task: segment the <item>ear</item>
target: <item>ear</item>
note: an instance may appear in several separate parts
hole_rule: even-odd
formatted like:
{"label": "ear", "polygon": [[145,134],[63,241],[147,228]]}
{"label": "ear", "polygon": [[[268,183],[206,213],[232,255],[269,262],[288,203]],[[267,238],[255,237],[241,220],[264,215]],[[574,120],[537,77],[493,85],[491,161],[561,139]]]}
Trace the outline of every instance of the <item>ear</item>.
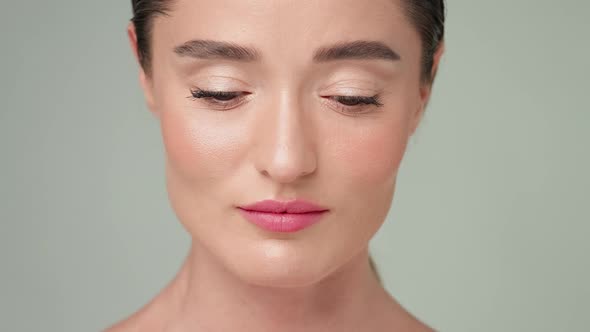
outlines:
{"label": "ear", "polygon": [[441,41],[433,57],[433,65],[431,71],[431,76],[432,80],[427,83],[420,83],[420,101],[418,105],[418,109],[415,111],[411,128],[410,132],[410,136],[412,136],[417,128],[421,120],[430,99],[433,84],[438,68],[441,58],[445,50],[445,45],[444,41]]}
{"label": "ear", "polygon": [[154,100],[152,79],[146,74],[144,68],[141,66],[137,41],[137,37],[134,24],[133,22],[129,22],[127,29],[127,33],[131,49],[132,49],[135,59],[139,66],[139,81],[145,97],[146,103],[149,109],[153,115],[158,116],[158,113],[156,109]]}

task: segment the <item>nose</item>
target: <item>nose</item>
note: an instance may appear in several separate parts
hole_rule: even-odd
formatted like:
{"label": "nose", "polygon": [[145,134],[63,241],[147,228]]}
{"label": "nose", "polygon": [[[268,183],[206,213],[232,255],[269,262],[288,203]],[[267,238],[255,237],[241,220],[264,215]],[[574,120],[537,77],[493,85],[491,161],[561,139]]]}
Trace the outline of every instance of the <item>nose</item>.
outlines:
{"label": "nose", "polygon": [[255,162],[257,170],[277,183],[292,183],[298,179],[314,172],[316,168],[316,158],[314,132],[314,128],[309,121],[309,117],[301,107],[297,99],[283,93],[276,103],[268,103],[269,107],[256,113],[257,118],[254,136],[254,145],[257,149],[255,155]]}

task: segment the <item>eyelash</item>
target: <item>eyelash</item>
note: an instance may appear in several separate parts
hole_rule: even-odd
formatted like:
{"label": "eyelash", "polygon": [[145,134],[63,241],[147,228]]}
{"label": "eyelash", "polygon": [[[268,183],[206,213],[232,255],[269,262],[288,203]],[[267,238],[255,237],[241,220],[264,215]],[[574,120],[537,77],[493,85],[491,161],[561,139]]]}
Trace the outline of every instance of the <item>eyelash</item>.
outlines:
{"label": "eyelash", "polygon": [[[236,91],[215,91],[205,90],[198,88],[190,89],[191,94],[187,97],[193,100],[204,99],[210,104],[223,109],[229,109],[239,104],[245,97],[239,98],[234,102],[236,98],[243,94],[249,94]],[[330,96],[330,99],[335,100],[338,104],[338,108],[342,111],[347,113],[356,114],[367,113],[359,110],[359,108],[364,109],[364,106],[369,105],[374,105],[378,107],[383,106],[380,99],[380,94],[372,96]]]}

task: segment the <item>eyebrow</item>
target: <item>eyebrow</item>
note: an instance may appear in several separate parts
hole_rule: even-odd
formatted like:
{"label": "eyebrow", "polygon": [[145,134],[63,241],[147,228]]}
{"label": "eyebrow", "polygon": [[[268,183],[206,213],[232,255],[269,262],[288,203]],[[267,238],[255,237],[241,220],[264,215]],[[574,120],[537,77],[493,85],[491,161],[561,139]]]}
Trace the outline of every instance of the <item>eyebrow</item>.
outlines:
{"label": "eyebrow", "polygon": [[[223,41],[194,39],[186,42],[174,48],[174,52],[179,56],[200,59],[218,59],[242,62],[260,62],[262,59],[262,53],[256,48]],[[396,61],[401,59],[400,55],[382,42],[378,41],[357,40],[348,42],[341,42],[326,46],[322,46],[314,51],[312,59],[314,63],[319,63],[332,61],[349,59],[366,60],[380,60]]]}

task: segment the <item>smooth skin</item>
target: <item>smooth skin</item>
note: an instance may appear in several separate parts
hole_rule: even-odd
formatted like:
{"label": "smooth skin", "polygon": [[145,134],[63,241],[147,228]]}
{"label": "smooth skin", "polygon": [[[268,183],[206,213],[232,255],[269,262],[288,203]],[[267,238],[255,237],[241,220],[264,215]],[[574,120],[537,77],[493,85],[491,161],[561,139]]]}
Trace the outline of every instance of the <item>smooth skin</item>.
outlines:
{"label": "smooth skin", "polygon": [[[153,23],[151,76],[140,69],[139,77],[148,107],[160,123],[165,148],[167,189],[172,208],[192,239],[190,251],[178,273],[169,284],[144,307],[105,331],[266,331],[270,332],[381,331],[434,331],[402,307],[377,280],[368,263],[368,243],[382,225],[392,203],[398,170],[408,141],[417,128],[430,96],[431,86],[420,82],[421,46],[419,35],[402,8],[400,0],[277,0],[177,0],[168,16],[159,16]],[[265,199],[288,200],[298,198],[310,200],[331,209],[318,224],[295,233],[270,233],[244,220],[235,207]],[[381,41],[400,55],[400,60],[370,59],[345,59],[313,64],[312,55],[317,48],[338,42],[356,40]],[[259,49],[262,60],[257,62],[182,57],[174,52],[174,47],[194,39],[226,41]],[[189,97],[194,89],[245,92],[244,98],[221,107],[215,101]],[[334,100],[331,96],[378,96],[383,106],[368,105],[349,106]],[[128,25],[129,42],[137,60],[136,34],[132,24]],[[435,71],[443,51],[442,46],[435,58]]]}

